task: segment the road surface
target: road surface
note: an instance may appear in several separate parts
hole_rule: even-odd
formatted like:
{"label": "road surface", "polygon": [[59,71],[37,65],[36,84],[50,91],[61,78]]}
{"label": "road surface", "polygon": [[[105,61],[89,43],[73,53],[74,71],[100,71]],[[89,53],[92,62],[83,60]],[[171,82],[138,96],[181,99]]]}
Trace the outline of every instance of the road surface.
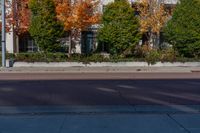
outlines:
{"label": "road surface", "polygon": [[172,74],[157,73],[141,74],[113,74],[72,74],[62,73],[64,74],[56,73],[20,73],[0,74],[0,106],[31,105],[158,105],[179,104],[200,105],[200,73]]}
{"label": "road surface", "polygon": [[88,74],[84,73],[80,74],[54,73],[0,73],[0,133],[90,133],[164,133],[200,133],[200,77],[199,73],[182,73],[177,74],[169,73],[138,73],[102,74],[92,73]]}

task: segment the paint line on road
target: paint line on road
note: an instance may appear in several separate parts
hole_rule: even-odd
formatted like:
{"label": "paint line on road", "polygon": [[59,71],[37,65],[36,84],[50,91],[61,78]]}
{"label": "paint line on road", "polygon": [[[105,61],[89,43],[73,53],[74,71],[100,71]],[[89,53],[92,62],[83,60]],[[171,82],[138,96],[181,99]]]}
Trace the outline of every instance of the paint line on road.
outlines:
{"label": "paint line on road", "polygon": [[152,111],[157,111],[162,110],[178,112],[186,112],[195,113],[199,113],[199,110],[196,108],[193,107],[197,107],[199,106],[183,105],[171,104],[171,103],[164,101],[156,99],[145,97],[139,96],[135,96],[135,98],[140,99],[147,101],[150,101],[154,103],[162,105],[162,106],[157,105],[157,106],[152,105],[148,106],[149,105],[139,106],[140,107],[136,106],[136,110],[142,111],[141,110],[145,111],[149,111],[149,109]]}

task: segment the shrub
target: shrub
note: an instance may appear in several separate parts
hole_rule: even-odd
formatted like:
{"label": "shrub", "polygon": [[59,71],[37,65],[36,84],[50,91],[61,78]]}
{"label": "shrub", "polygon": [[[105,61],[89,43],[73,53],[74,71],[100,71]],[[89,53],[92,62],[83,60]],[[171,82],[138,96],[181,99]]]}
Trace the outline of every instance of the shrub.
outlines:
{"label": "shrub", "polygon": [[88,55],[74,54],[67,60],[70,61],[75,61],[82,62],[88,64],[90,62],[104,62],[109,61],[109,58],[107,58],[100,54],[94,54]]}
{"label": "shrub", "polygon": [[59,62],[66,61],[68,57],[66,54],[60,53],[18,53],[20,54],[16,54],[14,58],[16,62],[17,61],[32,62]]}
{"label": "shrub", "polygon": [[136,46],[134,53],[135,56],[141,58],[143,58],[150,52],[151,48],[147,45],[143,45],[141,46]]}
{"label": "shrub", "polygon": [[102,46],[109,50],[107,51],[112,55],[123,55],[130,54],[130,52],[135,46],[139,41],[141,37],[138,28],[139,30],[139,24],[138,19],[134,14],[134,10],[131,6],[127,0],[119,0],[114,2],[107,5],[103,14],[102,19],[102,27],[99,29],[97,37],[100,44],[100,46]]}
{"label": "shrub", "polygon": [[56,52],[60,50],[61,48],[61,46],[59,40],[63,33],[63,28],[59,22],[57,21],[56,17],[54,1],[52,0],[30,0],[29,7],[31,10],[31,22],[29,30],[30,34],[33,38],[38,46],[40,51],[49,52]]}
{"label": "shrub", "polygon": [[153,49],[149,51],[145,57],[145,61],[150,65],[150,64],[154,64],[158,61],[160,60],[160,54],[157,50]]}
{"label": "shrub", "polygon": [[164,29],[164,34],[166,41],[174,46],[175,50],[176,50],[180,53],[179,54],[184,56],[185,57],[200,57],[200,11],[199,9],[200,5],[200,1],[198,0],[180,0],[180,2],[178,3],[176,8],[174,12],[171,20],[169,21]]}
{"label": "shrub", "polygon": [[166,49],[162,51],[161,52],[160,57],[160,61],[163,62],[172,62],[176,61],[177,56],[177,52],[172,48],[167,48],[169,49]]}
{"label": "shrub", "polygon": [[97,54],[88,55],[78,54],[72,54],[69,58],[67,54],[61,53],[19,53],[14,56],[14,60],[16,61],[33,62],[64,62],[68,61],[73,62],[82,62],[86,63],[93,62],[98,62],[109,61],[109,58],[104,57],[103,55]]}

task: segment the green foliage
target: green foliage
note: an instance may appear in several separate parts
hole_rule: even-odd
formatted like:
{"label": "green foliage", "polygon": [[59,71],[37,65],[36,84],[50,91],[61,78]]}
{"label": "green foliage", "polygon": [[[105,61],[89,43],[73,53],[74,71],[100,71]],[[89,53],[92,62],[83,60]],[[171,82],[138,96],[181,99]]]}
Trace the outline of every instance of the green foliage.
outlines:
{"label": "green foliage", "polygon": [[177,6],[173,14],[172,18],[168,23],[164,29],[164,34],[167,42],[173,45],[175,49],[179,52],[179,54],[185,57],[200,57],[200,9],[199,11],[200,4],[200,0],[180,0],[180,2]]}
{"label": "green foliage", "polygon": [[143,45],[141,46],[137,45],[134,52],[134,56],[139,58],[143,58],[148,54],[151,49],[152,48],[148,46],[150,45]]}
{"label": "green foliage", "polygon": [[67,61],[65,60],[69,57],[66,54],[62,53],[18,53],[20,54],[16,54],[14,58],[16,62],[17,61],[30,62],[60,62],[64,61],[62,62]]}
{"label": "green foliage", "polygon": [[102,44],[108,49],[110,54],[114,55],[118,54],[123,55],[129,54],[135,46],[139,41],[140,40],[139,25],[138,20],[134,14],[134,10],[128,2],[129,1],[123,0],[119,0],[114,2],[107,5],[103,14],[102,19],[102,27],[99,29],[98,34],[98,38],[97,36],[100,45],[99,46]]}
{"label": "green foliage", "polygon": [[102,55],[98,54],[85,55],[81,54],[74,54],[67,60],[69,61],[73,61],[82,62],[86,64],[89,64],[91,62],[106,62],[110,60]]}
{"label": "green foliage", "polygon": [[145,61],[149,64],[154,64],[158,61],[165,62],[175,62],[178,56],[176,51],[172,48],[165,49],[161,51],[160,51],[156,49],[149,49],[145,47],[142,47],[143,53],[144,58],[145,56]]}
{"label": "green foliage", "polygon": [[94,62],[106,62],[110,60],[102,55],[98,54],[87,55],[79,54],[72,54],[69,58],[67,54],[63,53],[20,53],[15,55],[14,55],[13,59],[16,61],[31,62],[81,62],[85,63]]}
{"label": "green foliage", "polygon": [[163,62],[175,62],[177,58],[177,56],[178,56],[176,51],[172,48],[167,48],[169,49],[164,49],[164,50],[160,52],[160,61]]}
{"label": "green foliage", "polygon": [[154,64],[158,61],[160,60],[160,53],[156,50],[153,49],[151,50],[147,53],[145,57],[145,61],[149,64]]}
{"label": "green foliage", "polygon": [[[131,61],[141,61],[141,59],[127,58],[122,58],[118,56],[111,56],[110,58],[103,56],[105,55],[97,54],[86,55],[82,54],[72,54],[69,58],[67,54],[63,53],[17,53],[19,54],[12,55],[12,59],[14,59],[14,61],[31,62],[82,62],[86,64],[89,64],[91,62],[110,62]],[[142,61],[144,61],[143,59]]]}
{"label": "green foliage", "polygon": [[[82,62],[86,64],[88,64],[91,62],[130,62],[137,61],[135,62],[141,61],[145,61],[149,63],[147,64],[154,64],[158,61],[165,62],[174,62],[176,61],[181,62],[185,62],[190,61],[188,62],[200,61],[200,58],[193,58],[177,57],[177,55],[174,59],[175,54],[176,56],[176,51],[174,54],[174,50],[170,49],[162,51],[152,50],[151,50],[147,53],[146,53],[144,58],[138,58],[140,57],[135,58],[131,57],[127,58],[122,57],[118,55],[109,56],[111,57],[109,58],[104,56],[100,54],[82,55],[84,54],[72,54],[69,58],[68,55],[65,53],[41,53],[43,52],[37,53],[26,53],[8,54],[7,53],[6,58],[12,60],[10,61],[34,62]],[[1,59],[1,54],[0,53],[0,57]]]}
{"label": "green foliage", "polygon": [[52,0],[30,0],[29,7],[31,10],[31,24],[29,30],[30,33],[33,38],[38,46],[40,51],[49,52],[55,52],[60,49],[59,38],[62,36],[63,32],[63,28],[59,22],[57,21],[56,17],[54,1]]}

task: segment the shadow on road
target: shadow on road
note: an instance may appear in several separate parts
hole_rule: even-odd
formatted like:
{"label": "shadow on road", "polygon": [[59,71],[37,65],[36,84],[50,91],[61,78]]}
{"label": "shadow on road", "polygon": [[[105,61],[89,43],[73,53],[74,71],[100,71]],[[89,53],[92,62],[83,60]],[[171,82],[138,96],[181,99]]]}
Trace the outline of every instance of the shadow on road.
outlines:
{"label": "shadow on road", "polygon": [[0,106],[11,106],[34,105],[164,105],[168,104],[189,105],[200,105],[200,80],[194,79],[195,80],[189,79],[190,80],[183,79],[185,80],[49,80],[51,81],[46,80],[30,81],[23,80],[15,81],[0,81]]}

